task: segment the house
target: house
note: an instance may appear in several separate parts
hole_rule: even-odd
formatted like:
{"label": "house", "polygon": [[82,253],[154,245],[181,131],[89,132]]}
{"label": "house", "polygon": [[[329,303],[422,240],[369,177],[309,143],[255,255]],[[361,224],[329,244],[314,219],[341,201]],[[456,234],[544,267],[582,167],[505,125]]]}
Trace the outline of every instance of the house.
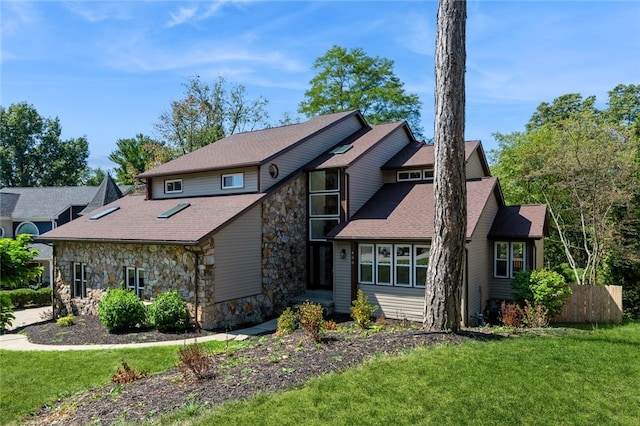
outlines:
{"label": "house", "polygon": [[[126,196],[79,219],[45,233],[40,239],[54,244],[57,275],[55,290],[59,310],[93,314],[105,289],[120,285],[133,290],[144,299],[152,299],[166,290],[177,290],[187,303],[195,319],[205,328],[216,328],[230,321],[239,324],[279,314],[293,298],[309,290],[322,290],[329,294],[337,312],[347,312],[358,288],[364,290],[372,302],[380,306],[378,313],[393,318],[421,319],[429,246],[433,231],[433,147],[416,140],[406,122],[370,126],[357,110],[315,117],[303,123],[233,135],[139,175],[146,184],[146,194]],[[465,322],[470,321],[490,298],[510,298],[509,279],[520,270],[541,267],[547,210],[544,205],[506,207],[497,179],[491,176],[480,141],[466,142],[466,158],[469,217],[463,301]]]}
{"label": "house", "polygon": [[[26,233],[36,237],[42,234],[77,218],[85,212],[98,208],[119,198],[129,191],[129,186],[118,187],[108,174],[99,186],[53,187],[8,187],[0,189],[0,238],[13,238],[18,235]],[[40,278],[42,285],[50,285],[53,281],[52,247],[48,244],[37,242],[31,246],[39,252],[34,260],[38,265],[44,267],[44,272]]]}

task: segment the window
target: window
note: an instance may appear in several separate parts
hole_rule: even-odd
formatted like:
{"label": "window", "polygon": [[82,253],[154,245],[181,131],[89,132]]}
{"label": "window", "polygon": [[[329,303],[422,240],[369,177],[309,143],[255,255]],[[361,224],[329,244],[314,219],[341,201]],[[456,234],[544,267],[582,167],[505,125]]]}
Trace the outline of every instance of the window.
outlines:
{"label": "window", "polygon": [[429,246],[425,245],[397,244],[359,244],[358,249],[359,283],[392,286],[424,288],[426,279],[429,251]]}
{"label": "window", "polygon": [[182,191],[182,179],[176,179],[172,180],[165,180],[165,193],[181,193]]}
{"label": "window", "polygon": [[310,240],[325,240],[326,234],[339,224],[339,219],[321,219],[311,218],[310,221]]}
{"label": "window", "polygon": [[86,298],[86,293],[87,278],[86,263],[73,263],[73,297],[80,298]]}
{"label": "window", "polygon": [[3,227],[1,225],[0,228],[0,238],[4,237],[5,236],[5,232]]}
{"label": "window", "polygon": [[314,171],[309,174],[309,188],[310,192],[322,192],[339,191],[339,173],[337,169],[333,170],[326,170]]}
{"label": "window", "polygon": [[16,231],[16,235],[27,234],[34,235],[32,236],[37,236],[39,235],[39,231],[36,225],[31,222],[23,222],[17,227]]}
{"label": "window", "polygon": [[145,278],[145,272],[143,268],[126,267],[125,276],[126,274],[125,280],[127,289],[133,290],[139,298],[142,298],[143,293],[145,284],[144,282]]}
{"label": "window", "polygon": [[497,278],[512,278],[519,272],[526,270],[526,244],[523,242],[495,242],[494,247],[494,276]]}
{"label": "window", "polygon": [[320,170],[311,172],[308,174],[309,182],[309,213],[310,219],[309,224],[309,240],[324,241],[328,232],[340,223],[340,203],[339,170]]}
{"label": "window", "polygon": [[427,169],[423,170],[423,179],[427,181],[432,181],[434,178],[434,171],[431,169]]}
{"label": "window", "polygon": [[418,170],[413,170],[409,171],[401,171],[397,172],[397,180],[398,182],[403,181],[418,181],[422,179],[422,171]]}
{"label": "window", "polygon": [[310,194],[310,216],[339,216],[339,193],[328,193],[326,194]]}
{"label": "window", "polygon": [[244,184],[243,173],[237,173],[231,174],[222,175],[222,189],[230,189],[243,188]]}

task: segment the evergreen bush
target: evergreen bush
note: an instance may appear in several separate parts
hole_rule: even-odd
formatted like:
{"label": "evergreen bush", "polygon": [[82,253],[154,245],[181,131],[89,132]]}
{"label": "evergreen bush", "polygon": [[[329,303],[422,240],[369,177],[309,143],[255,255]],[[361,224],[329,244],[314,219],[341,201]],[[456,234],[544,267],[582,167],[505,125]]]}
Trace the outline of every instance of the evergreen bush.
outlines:
{"label": "evergreen bush", "polygon": [[145,320],[145,308],[141,300],[131,291],[117,288],[108,290],[98,304],[98,315],[101,322],[110,332],[121,331],[135,328],[138,325],[143,325]]}
{"label": "evergreen bush", "polygon": [[298,315],[289,307],[287,307],[278,318],[277,323],[277,331],[278,335],[287,335],[293,333],[297,327]]}
{"label": "evergreen bush", "polygon": [[149,323],[161,331],[170,331],[185,330],[189,325],[189,315],[185,303],[176,290],[162,293],[154,299],[153,303],[148,308],[148,315]]}

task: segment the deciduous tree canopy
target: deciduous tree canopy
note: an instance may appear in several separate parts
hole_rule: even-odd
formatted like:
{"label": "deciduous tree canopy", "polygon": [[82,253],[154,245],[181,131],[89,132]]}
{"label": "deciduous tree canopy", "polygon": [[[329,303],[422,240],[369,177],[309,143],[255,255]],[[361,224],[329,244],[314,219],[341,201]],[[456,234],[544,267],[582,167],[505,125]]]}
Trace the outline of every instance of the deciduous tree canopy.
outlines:
{"label": "deciduous tree canopy", "polygon": [[4,287],[14,288],[27,287],[31,281],[35,279],[42,274],[44,268],[32,264],[39,251],[30,248],[31,236],[27,234],[20,234],[15,239],[7,238],[0,238],[0,282]]}
{"label": "deciduous tree canopy", "polygon": [[116,180],[121,184],[130,185],[135,183],[135,178],[138,174],[155,167],[172,159],[173,153],[164,143],[155,140],[148,136],[142,134],[138,134],[133,138],[119,139],[117,142],[117,149],[113,151],[109,156],[109,160],[118,165],[114,170],[116,173]]}

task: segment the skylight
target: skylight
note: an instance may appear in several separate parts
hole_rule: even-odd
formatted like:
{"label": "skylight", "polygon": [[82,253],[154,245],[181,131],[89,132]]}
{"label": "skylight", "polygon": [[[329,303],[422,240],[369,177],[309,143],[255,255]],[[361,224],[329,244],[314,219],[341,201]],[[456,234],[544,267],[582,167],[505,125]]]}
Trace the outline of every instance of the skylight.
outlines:
{"label": "skylight", "polygon": [[347,145],[342,145],[335,148],[330,152],[333,154],[342,154],[346,152],[351,149],[353,145],[351,144],[345,144]]}
{"label": "skylight", "polygon": [[89,218],[91,220],[97,220],[121,208],[117,206],[113,206],[105,210],[94,215]]}
{"label": "skylight", "polygon": [[174,215],[190,206],[190,204],[188,203],[182,203],[178,204],[174,207],[157,216],[158,219],[167,219]]}

